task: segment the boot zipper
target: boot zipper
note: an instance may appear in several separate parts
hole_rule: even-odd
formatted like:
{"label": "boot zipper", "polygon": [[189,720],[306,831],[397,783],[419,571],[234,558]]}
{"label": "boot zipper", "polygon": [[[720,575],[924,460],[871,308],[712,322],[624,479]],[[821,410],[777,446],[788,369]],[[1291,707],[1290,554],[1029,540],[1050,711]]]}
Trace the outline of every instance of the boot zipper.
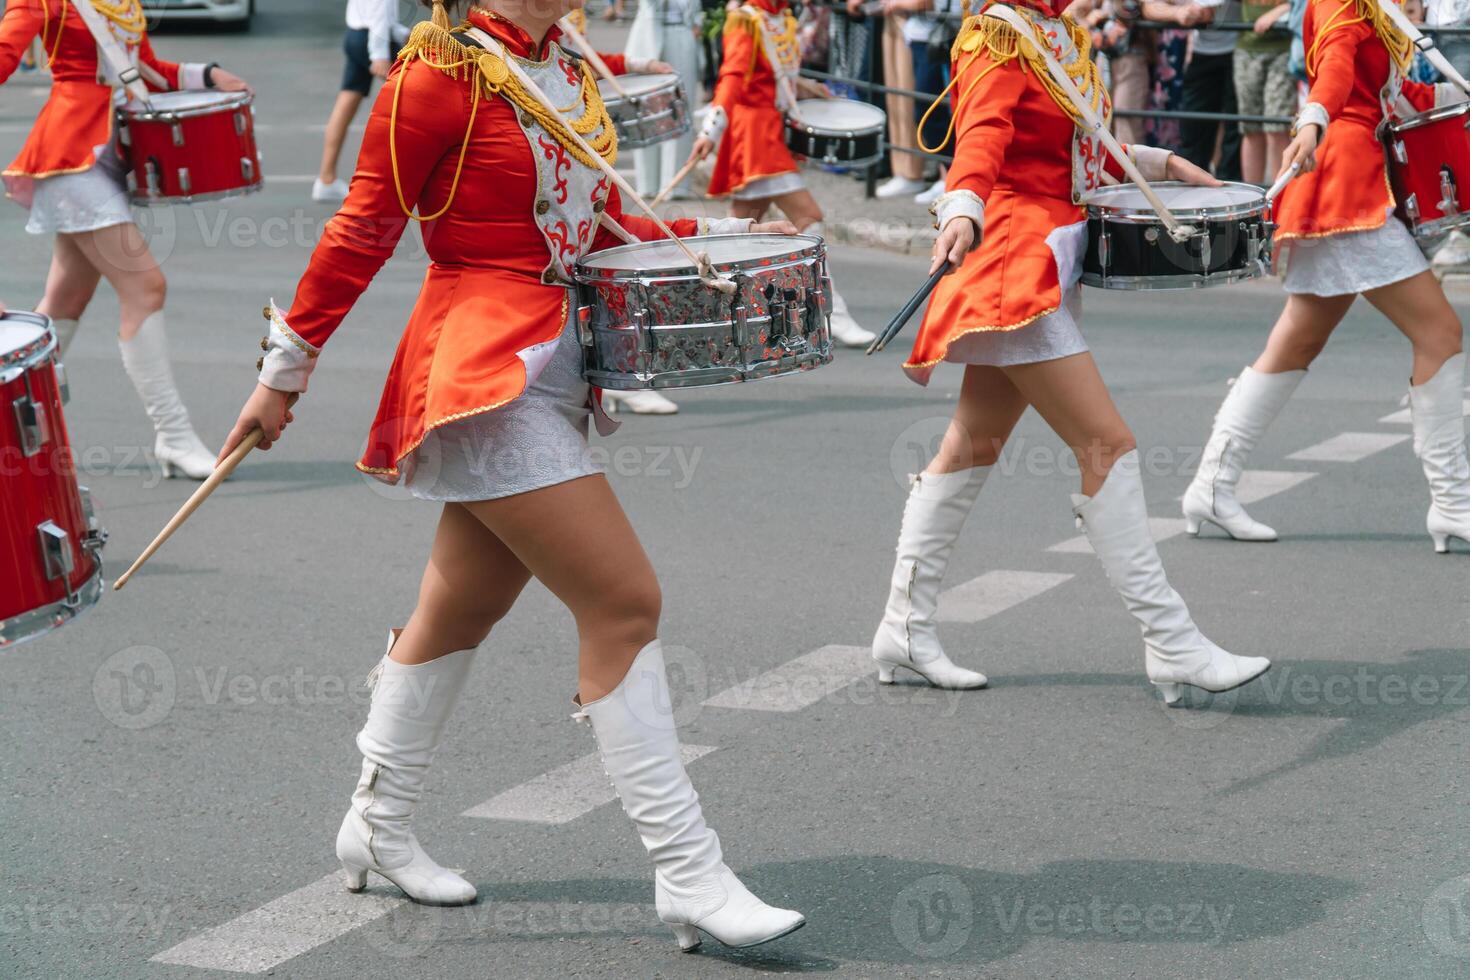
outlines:
{"label": "boot zipper", "polygon": [[374,848],[374,841],[375,831],[373,823],[367,819],[368,812],[375,801],[373,795],[381,770],[381,766],[375,766],[366,788],[369,794],[369,801],[363,812],[364,821],[368,827],[367,847],[371,858],[376,865],[381,863],[377,857]]}
{"label": "boot zipper", "polygon": [[916,559],[911,567],[905,591],[905,596],[907,600],[907,606],[904,623],[905,627],[905,652],[911,662],[913,661],[911,624],[912,616],[912,589],[917,577],[918,563]]}

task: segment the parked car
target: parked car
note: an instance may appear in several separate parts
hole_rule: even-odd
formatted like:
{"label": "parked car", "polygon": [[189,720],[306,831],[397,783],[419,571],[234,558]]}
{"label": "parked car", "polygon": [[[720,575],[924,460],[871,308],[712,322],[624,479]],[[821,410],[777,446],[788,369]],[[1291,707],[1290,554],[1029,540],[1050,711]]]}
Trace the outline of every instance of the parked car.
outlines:
{"label": "parked car", "polygon": [[255,0],[141,0],[151,22],[167,22],[191,20],[233,24],[238,30],[247,30],[255,11]]}

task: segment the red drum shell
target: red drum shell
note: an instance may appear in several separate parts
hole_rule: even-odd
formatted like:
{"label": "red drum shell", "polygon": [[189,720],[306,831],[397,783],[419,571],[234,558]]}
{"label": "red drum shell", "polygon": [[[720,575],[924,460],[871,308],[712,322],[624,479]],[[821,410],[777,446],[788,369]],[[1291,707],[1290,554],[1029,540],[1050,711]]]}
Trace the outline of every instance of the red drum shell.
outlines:
{"label": "red drum shell", "polygon": [[1418,238],[1432,238],[1470,224],[1470,123],[1470,102],[1435,109],[1390,125],[1388,139],[1388,170],[1399,216]]}
{"label": "red drum shell", "polygon": [[119,144],[130,169],[129,188],[132,200],[138,204],[181,203],[225,198],[255,192],[263,185],[252,112],[253,95],[249,93],[176,92],[153,95],[149,109],[132,102],[118,109]]}
{"label": "red drum shell", "polygon": [[[53,332],[48,318],[37,314],[12,311],[0,315],[0,479],[5,486],[0,502],[0,649],[51,631],[93,605],[101,593],[101,570],[97,552],[103,536],[95,528],[85,490],[79,487],[64,416]],[[55,545],[50,573],[41,529],[45,527]],[[21,423],[39,417],[42,425],[24,430]],[[70,560],[71,573],[61,573],[56,562]]]}

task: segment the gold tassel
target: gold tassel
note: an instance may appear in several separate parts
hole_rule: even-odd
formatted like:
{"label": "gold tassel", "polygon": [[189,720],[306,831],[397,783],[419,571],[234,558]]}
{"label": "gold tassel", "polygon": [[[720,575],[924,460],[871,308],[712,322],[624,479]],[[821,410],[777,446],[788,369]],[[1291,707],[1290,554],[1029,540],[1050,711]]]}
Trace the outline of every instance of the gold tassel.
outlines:
{"label": "gold tassel", "polygon": [[444,0],[434,0],[431,18],[431,22],[434,26],[447,31],[451,28],[452,24],[447,11]]}

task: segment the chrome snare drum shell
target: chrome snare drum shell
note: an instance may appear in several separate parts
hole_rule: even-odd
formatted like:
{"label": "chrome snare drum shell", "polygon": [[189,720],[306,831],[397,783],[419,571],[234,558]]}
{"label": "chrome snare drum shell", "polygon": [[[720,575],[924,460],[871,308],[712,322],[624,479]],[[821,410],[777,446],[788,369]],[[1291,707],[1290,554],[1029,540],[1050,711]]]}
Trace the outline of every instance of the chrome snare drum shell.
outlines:
{"label": "chrome snare drum shell", "polygon": [[708,251],[715,270],[735,282],[736,294],[728,295],[706,285],[672,242],[644,242],[612,248],[585,257],[576,270],[579,298],[578,324],[583,346],[585,375],[591,384],[616,391],[721,385],[802,372],[831,362],[833,356],[828,325],[831,304],[824,243],[810,236],[731,235],[691,237],[684,240],[694,252]]}
{"label": "chrome snare drum shell", "polygon": [[683,135],[691,129],[692,124],[687,99],[682,82],[677,74],[631,74],[618,77],[617,82],[627,94],[621,96],[608,79],[598,81],[598,89],[618,137],[619,149],[635,149],[656,145]]}
{"label": "chrome snare drum shell", "polygon": [[1088,242],[1083,256],[1081,282],[1092,287],[1126,290],[1193,289],[1226,285],[1266,276],[1270,271],[1273,227],[1267,217],[1269,207],[1260,188],[1248,184],[1228,183],[1216,188],[1190,185],[1179,182],[1161,182],[1151,185],[1182,224],[1195,226],[1199,234],[1183,242],[1175,242],[1140,191],[1128,184],[1098,190],[1086,196]]}

